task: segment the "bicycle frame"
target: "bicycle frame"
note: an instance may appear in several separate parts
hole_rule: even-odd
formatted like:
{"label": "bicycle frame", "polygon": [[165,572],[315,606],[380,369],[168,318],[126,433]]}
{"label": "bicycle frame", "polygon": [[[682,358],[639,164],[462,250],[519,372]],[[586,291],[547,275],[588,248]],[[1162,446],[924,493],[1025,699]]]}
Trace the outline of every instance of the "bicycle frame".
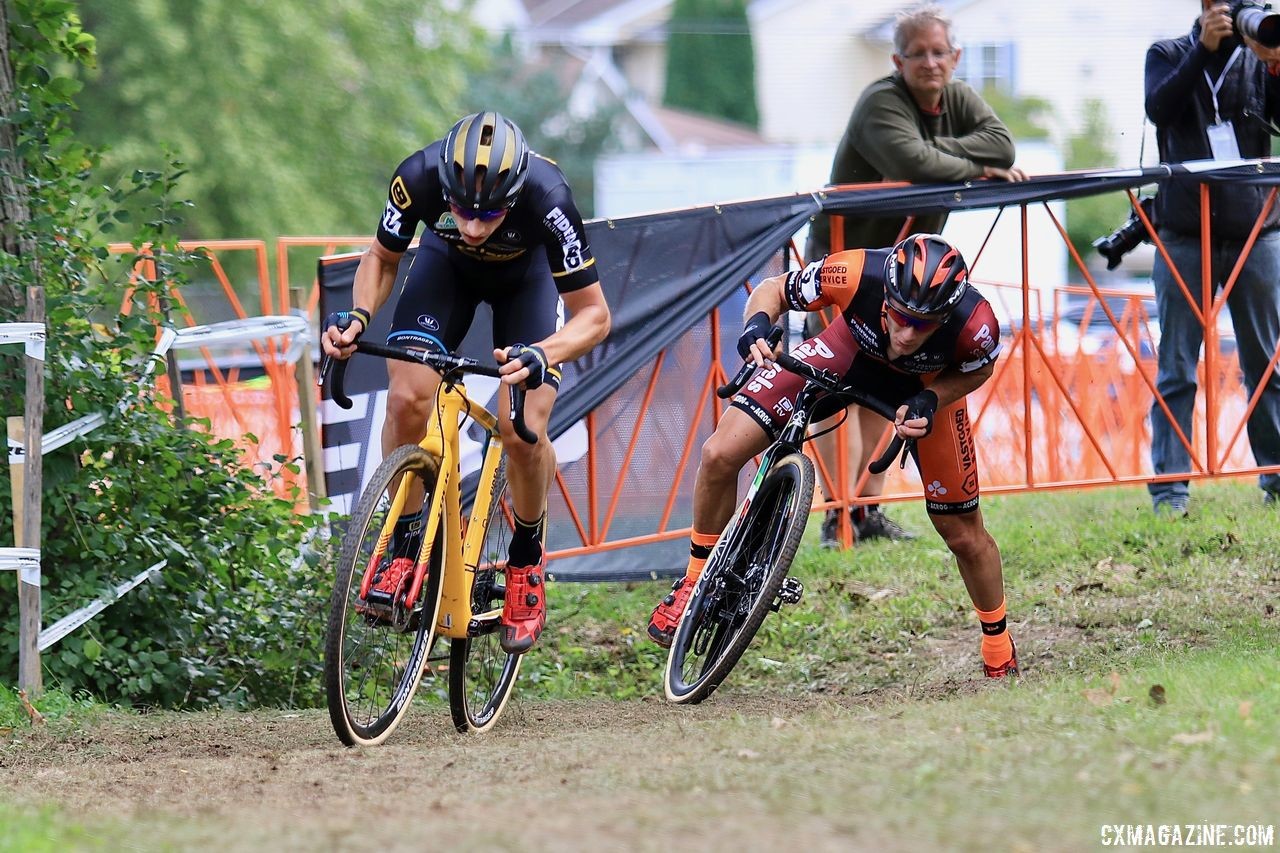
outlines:
{"label": "bicycle frame", "polygon": [[776,459],[794,452],[801,452],[806,433],[821,386],[812,381],[807,381],[797,396],[793,412],[780,434],[761,454],[758,468],[735,515],[724,529],[733,529],[732,537],[720,537],[713,549],[713,554],[722,548],[737,544],[737,539],[742,533],[741,521],[748,513],[754,498]]}
{"label": "bicycle frame", "polygon": [[[793,412],[776,439],[762,452],[759,466],[735,515],[725,529],[733,529],[733,536],[722,536],[714,547],[712,554],[728,544],[736,545],[741,532],[741,521],[749,511],[752,501],[776,459],[794,452],[801,452],[807,437],[807,430],[820,394],[824,391],[841,395],[844,399],[875,411],[890,420],[894,418],[895,408],[877,399],[842,385],[838,376],[826,370],[813,367],[786,352],[779,352],[775,359],[779,366],[806,379],[795,400]],[[896,435],[882,455],[868,466],[874,474],[887,469],[901,450],[904,462],[914,443],[906,443]],[[741,389],[755,372],[756,366],[748,359],[731,380],[716,391],[721,399],[729,399]],[[781,329],[774,326],[769,339],[775,346],[781,338]]]}
{"label": "bicycle frame", "polygon": [[[440,609],[437,621],[437,632],[452,639],[466,638],[472,619],[471,598],[484,532],[484,524],[468,524],[464,535],[460,485],[460,434],[464,416],[479,424],[485,431],[480,479],[471,514],[472,518],[487,518],[491,508],[497,472],[502,459],[502,447],[496,416],[467,395],[464,382],[443,380],[438,387],[426,434],[419,444],[425,450],[440,459],[439,486],[433,491],[417,565],[430,566],[440,524],[444,525],[440,564],[443,570]],[[369,578],[389,543],[394,525],[404,507],[409,489],[407,479],[402,477],[380,536],[375,556],[367,573]],[[406,600],[417,601],[426,572],[415,570],[415,577]],[[475,617],[497,619],[499,610]]]}

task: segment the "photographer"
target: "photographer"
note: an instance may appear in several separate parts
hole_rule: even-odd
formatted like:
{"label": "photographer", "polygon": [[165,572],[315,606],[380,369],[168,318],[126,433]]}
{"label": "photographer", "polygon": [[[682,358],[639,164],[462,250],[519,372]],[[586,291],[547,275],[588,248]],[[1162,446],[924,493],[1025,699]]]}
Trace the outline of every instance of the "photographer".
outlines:
{"label": "photographer", "polygon": [[[1280,114],[1280,50],[1239,35],[1237,24],[1259,20],[1258,3],[1201,1],[1202,12],[1188,36],[1156,42],[1147,52],[1145,72],[1145,109],[1155,128],[1162,162],[1256,158],[1270,155],[1269,126]],[[1252,395],[1266,369],[1280,334],[1280,207],[1272,208],[1227,300],[1235,330],[1246,389]],[[1153,272],[1161,334],[1156,388],[1189,441],[1196,390],[1196,368],[1204,330],[1163,256],[1157,252]],[[1194,299],[1202,293],[1200,190],[1197,181],[1174,180],[1163,183],[1154,203],[1159,237]],[[1215,294],[1233,270],[1270,191],[1268,187],[1232,185],[1210,188],[1212,290]],[[1280,464],[1280,375],[1272,374],[1247,425],[1254,457],[1260,466]],[[1157,400],[1151,409],[1153,469],[1157,475],[1190,472],[1190,458],[1185,446]],[[1188,512],[1188,483],[1184,481],[1150,483],[1154,511],[1181,516]],[[1277,504],[1280,475],[1263,474],[1259,480],[1268,504]]]}

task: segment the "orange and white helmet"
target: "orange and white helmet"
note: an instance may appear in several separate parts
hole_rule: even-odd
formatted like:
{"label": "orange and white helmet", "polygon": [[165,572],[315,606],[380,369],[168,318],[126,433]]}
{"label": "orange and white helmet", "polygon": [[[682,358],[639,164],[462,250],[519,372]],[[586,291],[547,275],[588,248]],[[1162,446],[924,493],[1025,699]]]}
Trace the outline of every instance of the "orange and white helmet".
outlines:
{"label": "orange and white helmet", "polygon": [[937,234],[913,234],[899,242],[893,249],[886,262],[885,297],[891,306],[905,314],[927,320],[945,320],[968,290],[968,272],[966,263],[958,250]]}

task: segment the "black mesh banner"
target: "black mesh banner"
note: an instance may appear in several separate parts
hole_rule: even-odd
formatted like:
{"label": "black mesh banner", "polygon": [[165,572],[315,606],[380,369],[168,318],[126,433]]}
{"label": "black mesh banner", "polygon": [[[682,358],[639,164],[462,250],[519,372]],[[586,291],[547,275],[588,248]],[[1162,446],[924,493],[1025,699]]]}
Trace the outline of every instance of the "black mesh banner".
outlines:
{"label": "black mesh banner", "polygon": [[[613,580],[647,578],[677,573],[686,563],[690,499],[698,449],[710,431],[714,413],[704,390],[713,369],[712,318],[720,325],[720,341],[729,341],[714,359],[735,368],[733,346],[739,332],[747,282],[779,271],[790,238],[820,207],[812,195],[798,195],[588,223],[586,228],[613,320],[610,337],[585,357],[567,366],[549,431],[556,444],[561,485],[552,488],[549,511],[549,574],[561,580]],[[357,357],[348,371],[347,388],[356,406],[347,412],[326,401],[322,413],[328,491],[336,510],[349,512],[361,487],[382,456],[377,443],[385,406],[386,369],[378,358]],[[358,255],[320,259],[321,315],[351,307],[351,290]],[[483,361],[491,360],[490,319],[483,305],[461,350]],[[470,395],[492,406],[497,384],[468,379]],[[369,333],[375,341],[385,338],[392,313],[389,304],[375,317]],[[464,469],[479,458],[464,448]],[[412,258],[412,249],[402,262],[402,273]]]}

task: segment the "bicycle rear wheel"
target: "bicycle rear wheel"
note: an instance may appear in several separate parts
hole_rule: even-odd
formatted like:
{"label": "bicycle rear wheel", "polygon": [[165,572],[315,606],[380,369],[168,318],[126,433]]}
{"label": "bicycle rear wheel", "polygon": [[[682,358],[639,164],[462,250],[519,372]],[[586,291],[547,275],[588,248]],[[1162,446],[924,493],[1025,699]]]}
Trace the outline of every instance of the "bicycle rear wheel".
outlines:
{"label": "bicycle rear wheel", "polygon": [[468,638],[451,640],[449,672],[449,691],[451,715],[457,731],[465,733],[486,731],[497,722],[514,688],[522,656],[505,652],[499,643],[499,619],[506,591],[499,577],[505,566],[514,517],[507,492],[504,460],[495,477],[492,505],[486,519],[473,518],[470,523],[486,525],[472,587],[472,619],[468,629]]}
{"label": "bicycle rear wheel", "polygon": [[792,453],[774,463],[741,519],[724,531],[702,573],[675,634],[669,654],[664,679],[665,695],[673,703],[699,703],[712,693],[734,667],[750,643],[778,596],[803,534],[812,505],[814,475],[811,461],[801,453]]}
{"label": "bicycle rear wheel", "polygon": [[[423,510],[429,511],[432,494],[438,487],[439,459],[416,445],[405,445],[392,452],[376,470],[350,518],[339,559],[327,625],[324,673],[329,712],[334,729],[343,744],[370,746],[383,742],[403,719],[422,678],[432,644],[440,600],[440,561],[443,548],[443,526],[439,526],[421,591],[414,602],[404,600],[409,580],[402,580],[388,608],[374,608],[361,594],[365,574],[369,571],[391,507],[390,486],[400,476],[415,478],[424,486]],[[401,514],[411,514],[420,507],[406,505]]]}

